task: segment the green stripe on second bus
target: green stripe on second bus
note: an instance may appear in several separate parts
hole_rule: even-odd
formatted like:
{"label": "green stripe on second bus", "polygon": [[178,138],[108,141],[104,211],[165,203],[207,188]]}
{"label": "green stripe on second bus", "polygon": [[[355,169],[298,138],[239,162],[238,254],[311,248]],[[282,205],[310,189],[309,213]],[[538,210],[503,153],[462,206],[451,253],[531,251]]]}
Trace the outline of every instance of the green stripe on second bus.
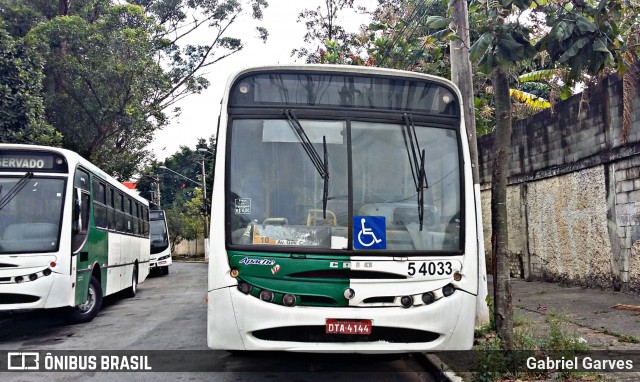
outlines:
{"label": "green stripe on second bus", "polygon": [[251,287],[249,293],[258,298],[263,290],[274,292],[272,303],[283,304],[283,297],[287,294],[295,295],[297,306],[326,306],[330,307],[349,306],[349,300],[343,295],[350,285],[350,280],[348,272],[331,267],[338,261],[345,261],[344,257],[329,257],[325,255],[301,255],[286,253],[229,251],[229,259],[232,270],[238,270],[237,278],[239,283],[248,283]]}

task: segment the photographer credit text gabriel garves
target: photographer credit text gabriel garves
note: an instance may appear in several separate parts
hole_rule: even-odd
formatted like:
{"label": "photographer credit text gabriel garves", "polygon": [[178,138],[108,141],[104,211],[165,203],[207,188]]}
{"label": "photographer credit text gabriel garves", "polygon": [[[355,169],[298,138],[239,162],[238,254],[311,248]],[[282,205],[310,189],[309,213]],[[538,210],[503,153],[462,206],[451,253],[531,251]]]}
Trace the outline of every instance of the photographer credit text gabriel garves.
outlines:
{"label": "photographer credit text gabriel garves", "polygon": [[605,371],[628,371],[633,370],[633,360],[627,360],[597,359],[587,356],[582,358],[576,357],[566,359],[563,357],[560,359],[554,359],[547,357],[543,359],[538,359],[535,357],[528,357],[526,360],[526,367],[530,370],[582,370]]}

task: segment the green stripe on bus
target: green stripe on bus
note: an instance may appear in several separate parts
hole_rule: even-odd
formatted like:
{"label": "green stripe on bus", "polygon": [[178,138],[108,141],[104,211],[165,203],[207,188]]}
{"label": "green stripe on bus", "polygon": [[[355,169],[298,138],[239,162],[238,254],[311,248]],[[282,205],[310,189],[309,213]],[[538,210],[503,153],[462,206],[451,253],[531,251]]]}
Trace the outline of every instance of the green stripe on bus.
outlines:
{"label": "green stripe on bus", "polygon": [[228,254],[231,267],[239,271],[238,277],[239,282],[247,282],[253,286],[252,294],[257,297],[261,290],[269,290],[276,293],[275,303],[279,303],[283,295],[288,293],[296,295],[299,306],[349,306],[349,301],[344,297],[344,293],[350,284],[350,280],[347,276],[341,277],[337,270],[330,265],[338,261],[346,261],[344,257],[334,257],[323,255],[299,255],[287,253],[229,251]]}

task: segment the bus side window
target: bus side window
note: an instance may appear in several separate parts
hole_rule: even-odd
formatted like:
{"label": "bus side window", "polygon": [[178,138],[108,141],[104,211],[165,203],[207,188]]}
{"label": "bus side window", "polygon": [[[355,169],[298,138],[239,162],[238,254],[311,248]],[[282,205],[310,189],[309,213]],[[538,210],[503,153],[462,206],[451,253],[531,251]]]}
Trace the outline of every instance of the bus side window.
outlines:
{"label": "bus side window", "polygon": [[138,236],[140,233],[140,207],[138,202],[134,202],[133,205],[133,231],[134,235]]}
{"label": "bus side window", "polygon": [[144,207],[143,219],[144,221],[143,235],[148,238],[149,236],[150,225],[149,220],[149,209],[146,207]]}
{"label": "bus side window", "polygon": [[115,207],[114,190],[112,186],[109,186],[107,190],[107,208],[108,222],[108,226],[109,230],[116,230],[116,216]]}
{"label": "bus side window", "polygon": [[125,226],[124,203],[124,198],[122,193],[118,192],[115,195],[115,199],[116,221],[116,230],[120,232],[125,232]]}
{"label": "bus side window", "polygon": [[130,198],[129,197],[125,197],[125,231],[128,233],[133,233],[133,227],[132,208],[132,202]]}
{"label": "bus side window", "polygon": [[105,228],[107,227],[107,219],[106,196],[106,188],[105,184],[99,181],[97,177],[94,177],[93,182],[93,191],[94,211],[94,215],[95,223],[96,227]]}

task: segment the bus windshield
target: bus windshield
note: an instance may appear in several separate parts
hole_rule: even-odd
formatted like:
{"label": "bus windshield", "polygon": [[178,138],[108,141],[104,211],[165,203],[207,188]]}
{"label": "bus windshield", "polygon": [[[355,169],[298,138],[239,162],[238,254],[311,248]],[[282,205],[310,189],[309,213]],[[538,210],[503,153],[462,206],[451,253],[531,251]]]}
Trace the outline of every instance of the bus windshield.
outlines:
{"label": "bus windshield", "polygon": [[[320,157],[328,159],[328,179],[324,179],[291,125],[291,120],[284,117],[280,119],[234,119],[231,125],[228,207],[231,244],[257,246],[263,249],[275,246],[291,246],[322,250],[461,251],[461,174],[458,136],[454,130],[425,124],[408,125],[400,120],[396,123],[312,119],[301,117],[298,121],[308,140]],[[417,170],[423,171],[424,177],[418,182]],[[424,153],[421,165],[414,160]]]}
{"label": "bus windshield", "polygon": [[164,218],[162,217],[158,218],[154,218],[153,211],[152,211],[150,223],[150,234],[151,246],[150,248],[151,254],[155,254],[159,253],[163,251],[169,247],[168,235]]}
{"label": "bus windshield", "polygon": [[[19,183],[27,178],[16,176],[0,177],[0,200],[5,200],[6,203],[0,211],[0,254],[40,253],[57,251],[60,237],[60,226],[64,194],[65,179],[56,178],[34,177],[28,178],[26,185]],[[14,193],[7,198],[9,192]]]}

